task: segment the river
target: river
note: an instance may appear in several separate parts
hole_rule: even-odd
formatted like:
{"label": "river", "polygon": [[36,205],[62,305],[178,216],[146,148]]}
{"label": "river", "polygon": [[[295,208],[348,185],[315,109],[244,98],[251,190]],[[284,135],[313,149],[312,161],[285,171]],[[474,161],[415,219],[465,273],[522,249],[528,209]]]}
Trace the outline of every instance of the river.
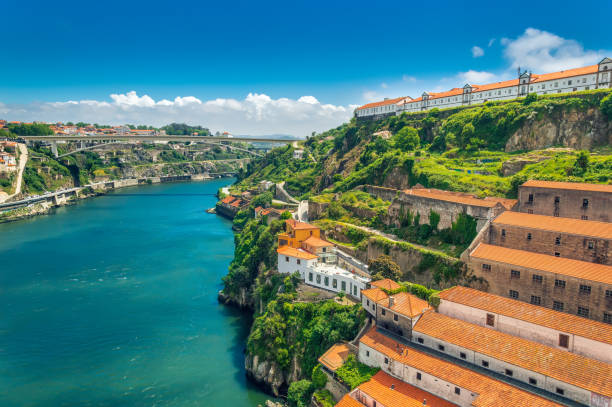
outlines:
{"label": "river", "polygon": [[152,185],[121,189],[106,195],[55,210],[53,214],[0,225],[0,405],[4,407],[23,406],[254,406],[265,401],[266,396],[246,381],[243,366],[243,351],[250,320],[238,311],[218,304],[216,297],[234,250],[231,222],[204,212],[215,204],[217,189],[231,182],[226,179],[203,182]]}

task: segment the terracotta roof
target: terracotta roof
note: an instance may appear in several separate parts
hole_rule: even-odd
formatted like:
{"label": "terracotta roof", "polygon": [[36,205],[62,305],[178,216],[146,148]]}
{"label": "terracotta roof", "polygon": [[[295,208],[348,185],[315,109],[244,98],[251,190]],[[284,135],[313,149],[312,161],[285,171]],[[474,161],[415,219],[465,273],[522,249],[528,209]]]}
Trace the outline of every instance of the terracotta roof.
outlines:
{"label": "terracotta roof", "polygon": [[286,222],[293,230],[299,230],[316,229],[320,229],[316,226],[312,225],[308,223],[297,221],[294,219],[287,219]]}
{"label": "terracotta roof", "polygon": [[349,394],[345,394],[341,400],[334,406],[337,407],[364,407],[364,404],[363,404],[352,398]]}
{"label": "terracotta roof", "polygon": [[483,243],[479,243],[477,247],[470,253],[470,257],[513,265],[586,280],[595,281],[607,284],[612,284],[612,266],[553,256],[537,253],[491,245]]}
{"label": "terracotta roof", "polygon": [[485,197],[484,199],[485,201],[490,200],[488,201],[498,202],[507,210],[511,210],[515,205],[518,201],[517,199],[512,199],[496,197]]}
{"label": "terracotta roof", "polygon": [[518,78],[516,79],[481,85],[472,85],[473,88],[472,93],[488,91],[517,86],[518,86],[519,82]]}
{"label": "terracotta roof", "polygon": [[605,239],[612,239],[612,223],[587,220],[581,220],[575,219],[541,215],[523,213],[521,212],[505,211],[496,218],[493,223],[498,224],[516,226],[527,228],[579,235],[594,237]]}
{"label": "terracotta roof", "polygon": [[584,318],[571,314],[555,311],[551,309],[496,295],[461,286],[456,286],[438,293],[441,300],[460,304],[531,323],[600,342],[604,342],[612,345],[612,327],[608,324]]}
{"label": "terracotta roof", "polygon": [[234,207],[238,207],[244,202],[241,199],[237,199],[231,203],[230,206]]}
{"label": "terracotta roof", "polygon": [[331,243],[325,240],[318,238],[314,236],[310,236],[309,238],[303,241],[303,243],[315,247],[332,247],[335,246]]}
{"label": "terracotta roof", "polygon": [[384,291],[378,288],[373,288],[369,289],[361,290],[361,294],[370,300],[376,303],[377,303],[382,300],[387,300],[388,296]]}
{"label": "terracotta roof", "polygon": [[322,355],[318,360],[322,364],[330,370],[334,371],[343,365],[347,359],[350,352],[348,345],[344,344],[335,344]]}
{"label": "terracotta roof", "polygon": [[230,196],[225,197],[221,202],[224,203],[230,203],[236,199],[236,198],[230,195]]}
{"label": "terracotta roof", "polygon": [[396,282],[388,278],[386,278],[381,280],[371,282],[371,286],[380,288],[389,291],[393,291],[398,289],[402,287]]}
{"label": "terracotta roof", "polygon": [[459,386],[477,394],[471,406],[478,407],[500,407],[504,406],[523,407],[539,407],[562,406],[553,402],[473,371],[404,346],[380,333],[374,327],[360,339],[360,343],[365,345],[377,351],[398,362]]}
{"label": "terracotta roof", "polygon": [[608,397],[612,397],[612,365],[569,352],[561,350],[454,318],[431,311],[423,314],[413,328],[413,332],[417,332],[510,364]]}
{"label": "terracotta roof", "polygon": [[546,81],[559,79],[582,75],[597,73],[600,65],[592,65],[584,67],[550,73],[544,74],[532,74],[530,83],[538,83]]}
{"label": "terracotta roof", "polygon": [[289,246],[283,246],[277,249],[277,253],[287,256],[308,260],[315,259],[318,257],[306,251],[300,249],[296,249]]}
{"label": "terracotta roof", "polygon": [[395,104],[409,97],[399,97],[397,98],[384,100],[382,101],[370,103],[357,108],[356,110],[360,110],[370,108],[389,105],[391,104]]}
{"label": "terracotta roof", "polygon": [[430,100],[454,96],[459,96],[463,94],[463,88],[454,88],[450,90],[443,92],[426,92],[429,96]]}
{"label": "terracotta roof", "polygon": [[423,311],[430,308],[428,302],[419,298],[414,295],[404,292],[400,292],[391,296],[394,300],[394,306],[388,307],[389,303],[388,300],[385,305],[384,303],[380,304],[384,307],[388,308],[397,313],[412,318],[423,313]]}
{"label": "terracotta roof", "polygon": [[487,200],[477,198],[473,195],[435,189],[417,188],[403,190],[406,195],[413,195],[431,199],[457,203],[466,205],[470,205],[490,208],[495,206],[499,203],[497,201]]}
{"label": "terracotta roof", "polygon": [[377,403],[386,407],[423,407],[423,401],[426,400],[426,406],[431,407],[455,407],[457,405],[447,401],[432,394],[402,381],[382,371],[381,370],[368,381],[362,384],[358,388],[359,390],[374,399]]}
{"label": "terracotta roof", "polygon": [[608,184],[592,184],[588,183],[566,182],[549,181],[533,180],[529,180],[524,183],[520,186],[531,187],[556,189],[575,190],[594,192],[601,192],[612,193],[612,185]]}

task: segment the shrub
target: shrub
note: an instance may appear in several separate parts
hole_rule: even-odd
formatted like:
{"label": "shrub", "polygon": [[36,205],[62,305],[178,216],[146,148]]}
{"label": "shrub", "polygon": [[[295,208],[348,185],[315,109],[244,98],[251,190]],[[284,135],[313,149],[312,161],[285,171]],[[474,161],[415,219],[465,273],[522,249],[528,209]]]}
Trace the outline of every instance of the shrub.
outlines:
{"label": "shrub", "polygon": [[524,106],[525,105],[528,105],[536,101],[537,101],[537,94],[535,93],[529,93],[525,98],[523,101]]}
{"label": "shrub", "polygon": [[342,382],[346,383],[352,389],[369,380],[381,369],[370,367],[357,361],[354,355],[350,354],[344,364],[336,370],[336,374]]}
{"label": "shrub", "polygon": [[317,365],[313,368],[312,375],[312,382],[313,388],[317,389],[321,389],[322,388],[326,385],[327,381],[327,376],[321,369],[321,365]]}
{"label": "shrub", "polygon": [[411,151],[415,149],[419,146],[420,140],[418,132],[415,128],[409,126],[405,126],[397,133],[395,137],[395,143],[397,147],[404,151]]}
{"label": "shrub", "polygon": [[287,395],[287,400],[290,406],[295,407],[308,407],[310,404],[310,400],[314,389],[311,382],[307,380],[299,380],[301,381],[294,382],[290,384]]}
{"label": "shrub", "polygon": [[612,93],[607,96],[601,100],[600,105],[601,112],[610,120],[612,120]]}
{"label": "shrub", "polygon": [[369,262],[369,271],[371,275],[384,278],[389,278],[395,281],[399,279],[401,274],[401,270],[399,266],[387,255],[381,255],[375,259],[371,259]]}

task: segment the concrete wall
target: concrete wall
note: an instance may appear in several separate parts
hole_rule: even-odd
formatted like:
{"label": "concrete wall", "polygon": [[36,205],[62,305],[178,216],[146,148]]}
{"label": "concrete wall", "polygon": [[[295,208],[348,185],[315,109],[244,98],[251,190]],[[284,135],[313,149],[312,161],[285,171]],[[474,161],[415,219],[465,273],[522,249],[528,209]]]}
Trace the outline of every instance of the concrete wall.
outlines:
{"label": "concrete wall", "polygon": [[[603,312],[612,313],[612,298],[606,298],[606,290],[612,290],[612,286],[594,281],[587,281],[565,275],[547,272],[539,270],[478,259],[470,257],[469,267],[475,276],[486,280],[488,291],[496,295],[510,297],[510,290],[518,292],[517,300],[531,302],[531,296],[540,297],[540,305],[552,309],[555,301],[563,304],[563,311],[578,315],[578,307],[584,307],[589,309],[589,318],[603,322]],[[592,286],[590,294],[580,293],[580,284]],[[556,286],[555,280],[565,281],[565,287]],[[534,275],[542,276],[542,282],[538,283],[533,280]],[[520,277],[512,277],[511,270],[520,271]],[[483,270],[483,264],[491,265],[490,270]]]}
{"label": "concrete wall", "polygon": [[[612,344],[597,341],[562,331],[499,314],[453,302],[441,299],[437,311],[442,314],[468,322],[546,345],[554,348],[571,352],[608,363],[612,363]],[[559,334],[566,334],[569,338],[569,346],[566,348],[559,346]],[[494,315],[494,325],[492,326],[486,324],[488,314]]]}
{"label": "concrete wall", "polygon": [[[569,218],[608,222],[611,220],[612,208],[612,193],[575,190],[530,187],[526,186],[519,186],[519,210],[520,212]],[[583,203],[584,198],[588,200],[588,206],[584,208]],[[534,198],[531,202],[529,199],[530,195]],[[558,197],[558,203],[554,202]]]}
{"label": "concrete wall", "polygon": [[[556,252],[561,257],[609,265],[612,265],[612,258],[609,254],[611,244],[610,240],[573,234],[526,228],[502,224],[492,223],[489,238],[489,244],[497,245],[510,248],[529,251],[554,256]],[[560,244],[556,244],[556,238],[560,238]],[[501,231],[505,230],[505,238]],[[531,234],[531,239],[528,239],[528,234]],[[589,244],[592,244],[592,248],[589,248]]]}
{"label": "concrete wall", "polygon": [[291,274],[295,272],[299,272],[303,281],[307,277],[307,273],[310,267],[311,267],[316,263],[316,259],[306,260],[284,255],[279,253],[278,256],[278,269],[279,273],[287,274]]}
{"label": "concrete wall", "polygon": [[[376,308],[376,324],[381,327],[410,340],[412,333],[412,319],[392,311],[388,308],[378,304]],[[395,319],[397,316],[397,322]]]}

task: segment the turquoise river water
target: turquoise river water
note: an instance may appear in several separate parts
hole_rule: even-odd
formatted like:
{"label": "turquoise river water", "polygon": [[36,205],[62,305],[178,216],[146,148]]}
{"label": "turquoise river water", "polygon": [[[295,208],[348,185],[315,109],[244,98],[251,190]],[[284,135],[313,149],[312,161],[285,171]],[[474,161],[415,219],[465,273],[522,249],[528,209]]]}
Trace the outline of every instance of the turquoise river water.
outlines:
{"label": "turquoise river water", "polygon": [[255,406],[266,399],[265,395],[246,381],[243,366],[243,351],[250,320],[238,311],[218,304],[216,296],[233,254],[234,246],[230,222],[204,211],[215,204],[214,192],[231,181],[227,179],[196,183],[178,183],[128,188],[57,210],[51,215],[0,225],[0,406],[217,406],[228,407]]}

